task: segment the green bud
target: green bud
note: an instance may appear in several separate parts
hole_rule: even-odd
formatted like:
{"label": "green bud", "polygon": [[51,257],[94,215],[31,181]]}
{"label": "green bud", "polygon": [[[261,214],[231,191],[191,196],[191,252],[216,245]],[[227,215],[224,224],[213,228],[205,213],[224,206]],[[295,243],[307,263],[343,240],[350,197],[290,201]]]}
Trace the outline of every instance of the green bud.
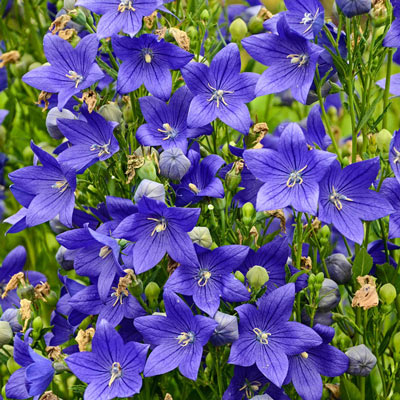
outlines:
{"label": "green bud", "polygon": [[248,25],[248,30],[253,34],[259,33],[264,29],[263,26],[263,19],[257,16],[254,16],[250,18]]}
{"label": "green bud", "polygon": [[201,12],[200,16],[201,20],[206,21],[208,21],[210,16],[209,13],[210,12],[206,9],[205,9]]}
{"label": "green bud", "polygon": [[323,272],[319,272],[316,276],[316,284],[318,284],[322,285],[322,284],[324,280],[324,274]]}
{"label": "green bud", "polygon": [[130,104],[126,104],[123,108],[122,113],[123,111],[123,118],[126,123],[130,123],[133,122],[133,113],[132,108]]}
{"label": "green bud", "polygon": [[216,210],[225,210],[226,202],[225,196],[224,198],[217,198],[213,199],[213,203],[215,207]]}
{"label": "green bud", "polygon": [[7,368],[10,374],[14,373],[16,371],[21,368],[20,365],[15,362],[14,358],[9,358],[7,361]]}
{"label": "green bud", "polygon": [[242,217],[243,223],[247,226],[253,225],[252,224],[255,213],[255,210],[253,204],[249,202],[248,202],[244,204],[242,208]]}
{"label": "green bud", "polygon": [[83,26],[86,24],[86,20],[87,18],[85,14],[81,8],[79,7],[74,10],[74,12],[70,12],[69,14],[74,22],[75,22],[80,25],[84,25]]}
{"label": "green bud", "polygon": [[130,288],[131,293],[136,297],[139,297],[143,292],[143,283],[140,279],[136,279],[138,280],[134,281]]}
{"label": "green bud", "polygon": [[324,225],[319,229],[318,236],[329,239],[330,237],[331,232],[329,227],[328,225]]}
{"label": "green bud", "polygon": [[24,299],[33,300],[35,295],[34,291],[34,287],[32,285],[28,285],[24,287],[18,287],[17,290],[17,294],[20,299]]}
{"label": "green bud", "polygon": [[382,304],[380,308],[381,312],[385,314],[389,314],[392,310],[392,306],[388,304]]}
{"label": "green bud", "polygon": [[400,353],[400,332],[396,332],[392,338],[394,351],[397,353]]}
{"label": "green bud", "polygon": [[[368,144],[368,150],[371,155],[373,155],[376,153],[377,149],[377,139],[375,134],[372,134],[369,139]],[[362,140],[362,136],[360,136],[357,140],[357,144],[359,140],[361,138]]]}
{"label": "green bud", "polygon": [[58,301],[58,297],[55,291],[51,290],[48,296],[46,296],[46,304],[51,307],[55,307],[56,306]]}
{"label": "green bud", "polygon": [[214,365],[214,359],[212,353],[208,353],[205,360],[206,364],[206,366],[212,370]]}
{"label": "green bud", "polygon": [[36,316],[32,322],[32,327],[34,331],[36,331],[40,332],[42,330],[43,326],[43,322],[41,317],[39,315],[37,318]]}
{"label": "green bud", "polygon": [[147,179],[152,181],[156,181],[157,179],[157,174],[155,166],[153,162],[148,160],[146,160],[143,166],[138,169],[137,172],[138,176],[143,180],[143,179]]}
{"label": "green bud", "polygon": [[248,30],[246,23],[244,22],[242,18],[236,18],[231,24],[229,28],[229,31],[231,35],[233,41],[235,41],[239,42],[245,37],[246,37]]}
{"label": "green bud", "polygon": [[10,326],[9,322],[5,321],[0,321],[0,347],[7,344],[11,342],[13,338],[13,334],[11,326]]}
{"label": "green bud", "polygon": [[151,282],[147,284],[145,290],[145,295],[148,300],[152,302],[157,300],[160,293],[160,289],[159,285],[155,282]]}
{"label": "green bud", "polygon": [[391,140],[392,139],[392,135],[387,129],[383,129],[377,134],[376,141],[379,151],[386,153],[389,153],[389,149]]}
{"label": "green bud", "polygon": [[42,66],[42,64],[38,62],[35,62],[31,64],[30,65],[28,69],[28,71],[31,71]]}
{"label": "green bud", "polygon": [[234,275],[236,279],[237,279],[242,283],[244,284],[245,280],[245,278],[242,272],[238,271],[236,271]]}
{"label": "green bud", "polygon": [[310,290],[313,290],[315,286],[316,281],[316,277],[315,274],[311,273],[308,279],[308,286]]}
{"label": "green bud", "polygon": [[349,165],[350,163],[350,161],[348,157],[343,157],[342,161],[343,167],[343,168]]}
{"label": "green bud", "polygon": [[264,267],[256,265],[257,266],[254,266],[247,272],[246,277],[252,289],[259,290],[269,279],[269,275],[267,271]]}
{"label": "green bud", "polygon": [[198,33],[197,29],[193,26],[189,26],[186,31],[186,32],[191,40],[192,41],[196,41],[198,37]]}
{"label": "green bud", "polygon": [[120,123],[122,120],[122,116],[123,116],[122,112],[118,106],[114,103],[110,103],[102,106],[99,110],[99,114],[103,116],[107,121],[112,121]]}
{"label": "green bud", "polygon": [[391,283],[386,283],[380,288],[379,293],[380,296],[383,302],[389,305],[393,303],[396,298],[397,294],[396,289]]}
{"label": "green bud", "polygon": [[160,304],[159,302],[159,307],[160,311],[165,312],[165,305],[164,300],[161,300]]}
{"label": "green bud", "polygon": [[395,300],[395,305],[398,317],[399,315],[400,317],[400,295],[398,295]]}
{"label": "green bud", "polygon": [[239,185],[241,181],[241,173],[236,171],[236,167],[235,162],[232,168],[226,175],[226,181],[227,187],[230,191],[234,191]]}

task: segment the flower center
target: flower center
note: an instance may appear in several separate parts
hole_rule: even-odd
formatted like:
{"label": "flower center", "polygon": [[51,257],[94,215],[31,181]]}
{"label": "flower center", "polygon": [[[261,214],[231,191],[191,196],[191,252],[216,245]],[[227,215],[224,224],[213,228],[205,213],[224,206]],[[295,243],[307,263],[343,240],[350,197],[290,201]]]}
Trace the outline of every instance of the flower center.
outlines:
{"label": "flower center", "polygon": [[352,201],[354,201],[353,200],[344,195],[340,194],[341,193],[336,192],[335,188],[332,185],[332,191],[329,197],[329,201],[334,204],[338,211],[342,210],[343,206],[341,202],[341,200]]}
{"label": "flower center", "polygon": [[103,259],[105,259],[112,251],[110,247],[105,245],[106,246],[104,246],[100,249],[99,256]]}
{"label": "flower center", "polygon": [[153,56],[153,50],[149,48],[145,48],[141,50],[142,55],[146,63],[150,64],[152,62]]}
{"label": "flower center", "polygon": [[121,12],[121,13],[126,11],[127,10],[135,11],[135,9],[132,5],[132,1],[126,0],[120,0],[120,3],[118,7],[118,11]]}
{"label": "flower center", "polygon": [[309,56],[308,55],[303,53],[304,54],[290,54],[286,57],[291,60],[291,64],[298,64],[298,67],[302,67],[303,65],[307,65],[309,60]]}
{"label": "flower center", "polygon": [[262,344],[268,345],[268,337],[271,336],[271,333],[269,333],[262,331],[258,328],[254,328],[253,331],[256,335],[256,339]]}
{"label": "flower center", "polygon": [[233,91],[226,91],[219,89],[217,89],[213,87],[208,83],[209,88],[212,90],[212,96],[206,101],[210,102],[216,100],[217,104],[217,107],[218,109],[221,101],[225,106],[229,106],[228,105],[223,97],[225,93],[228,94],[232,94],[235,92]]}
{"label": "flower center", "polygon": [[300,24],[306,25],[310,25],[304,30],[303,34],[309,32],[312,28],[314,22],[319,13],[319,8],[318,8],[314,16],[310,13],[304,13],[304,17],[303,18],[300,22]]}
{"label": "flower center", "polygon": [[193,343],[195,339],[195,334],[191,331],[187,332],[181,332],[181,334],[175,339],[177,339],[180,346],[184,347],[191,343]]}
{"label": "flower center", "polygon": [[156,129],[160,132],[166,134],[166,137],[161,140],[167,140],[171,138],[175,138],[178,134],[178,132],[175,128],[171,127],[169,123],[165,123],[162,125],[164,129]]}
{"label": "flower center", "polygon": [[198,279],[197,284],[201,287],[205,286],[211,277],[211,275],[212,275],[210,271],[201,269],[203,270],[200,270],[197,277]]}
{"label": "flower center", "polygon": [[302,173],[307,167],[307,165],[301,169],[300,170],[291,172],[287,181],[286,184],[287,187],[291,188],[295,186],[297,184],[301,185],[303,182]]}
{"label": "flower center", "polygon": [[307,359],[309,356],[307,352],[303,352],[300,354],[302,358]]}
{"label": "flower center", "polygon": [[395,164],[400,163],[400,151],[398,150],[394,147],[393,146],[393,150],[394,150],[396,155],[395,156],[394,160],[393,161]]}
{"label": "flower center", "polygon": [[75,88],[77,88],[80,83],[84,80],[83,76],[78,74],[77,72],[70,70],[68,74],[64,75],[68,78],[74,81],[75,83]]}
{"label": "flower center", "polygon": [[62,194],[68,187],[69,187],[68,182],[65,180],[61,181],[57,181],[54,185],[53,183],[52,188],[60,190]]}
{"label": "flower center", "polygon": [[189,183],[188,186],[191,191],[196,194],[197,194],[201,191],[200,190],[195,184],[191,183]]}
{"label": "flower center", "polygon": [[110,373],[111,373],[111,377],[109,382],[108,385],[110,387],[116,379],[121,377],[122,375],[122,370],[121,366],[119,362],[114,362],[112,365]]}
{"label": "flower center", "polygon": [[261,386],[262,386],[262,383],[258,381],[253,381],[251,382],[246,379],[244,384],[239,390],[239,391],[243,391],[244,389],[247,398],[250,399],[254,396],[253,395],[259,391]]}
{"label": "flower center", "polygon": [[151,236],[154,236],[155,233],[159,233],[166,230],[167,226],[167,222],[165,218],[163,217],[159,218],[161,219],[153,218],[146,218],[151,221],[157,222],[157,224],[153,230],[151,234]]}
{"label": "flower center", "polygon": [[100,157],[106,154],[110,154],[109,150],[110,142],[108,143],[103,145],[93,144],[90,148],[91,151],[98,151],[98,157]]}

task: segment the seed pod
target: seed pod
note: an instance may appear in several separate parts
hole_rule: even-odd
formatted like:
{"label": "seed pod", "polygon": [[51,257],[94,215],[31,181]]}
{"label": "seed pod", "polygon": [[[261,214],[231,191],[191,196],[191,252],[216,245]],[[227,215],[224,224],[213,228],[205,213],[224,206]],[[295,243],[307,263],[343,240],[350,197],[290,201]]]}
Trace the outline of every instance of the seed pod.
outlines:
{"label": "seed pod", "polygon": [[161,153],[159,163],[160,167],[161,175],[167,178],[174,180],[181,180],[186,173],[189,169],[191,164],[190,160],[184,155],[181,149],[177,148],[173,148],[166,150]]}
{"label": "seed pod", "polygon": [[75,115],[67,109],[63,109],[59,111],[58,107],[53,107],[48,113],[46,119],[46,125],[48,132],[52,138],[59,140],[64,138],[64,136],[59,129],[57,123],[57,119],[76,119]]}
{"label": "seed pod", "polygon": [[217,311],[213,319],[219,324],[215,329],[213,334],[210,339],[211,343],[215,346],[221,346],[226,344],[231,343],[238,339],[239,335],[237,317]]}
{"label": "seed pod", "polygon": [[155,182],[147,179],[143,179],[140,183],[135,193],[134,199],[137,204],[143,196],[156,200],[163,202],[165,202],[165,191],[164,187],[161,183]]}
{"label": "seed pod", "polygon": [[363,376],[367,376],[375,366],[377,360],[373,353],[363,344],[356,346],[352,347],[345,353],[349,358],[350,361],[348,371],[346,372],[352,375]]}
{"label": "seed pod", "polygon": [[329,279],[324,279],[323,284],[322,282],[322,287],[319,292],[319,296],[318,311],[326,312],[331,310],[339,304],[340,300],[340,294],[338,286],[333,280]]}
{"label": "seed pod", "polygon": [[325,259],[330,278],[338,284],[344,284],[348,283],[351,279],[352,275],[352,266],[345,256],[340,253],[335,253]]}

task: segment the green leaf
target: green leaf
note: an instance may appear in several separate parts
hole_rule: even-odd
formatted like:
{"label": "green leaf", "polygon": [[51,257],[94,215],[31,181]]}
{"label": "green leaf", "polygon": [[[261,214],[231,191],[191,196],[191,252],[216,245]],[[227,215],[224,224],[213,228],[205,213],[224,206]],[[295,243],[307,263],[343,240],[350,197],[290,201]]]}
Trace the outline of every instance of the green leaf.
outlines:
{"label": "green leaf", "polygon": [[340,380],[340,391],[341,399],[344,400],[361,400],[361,394],[358,388],[351,381],[346,379],[342,376]]}
{"label": "green leaf", "polygon": [[305,270],[301,270],[303,271],[300,271],[291,276],[290,280],[289,278],[289,283],[292,283],[296,282],[299,277],[300,276],[308,272]]}
{"label": "green leaf", "polygon": [[390,327],[390,328],[387,332],[382,341],[378,349],[378,353],[380,357],[383,353],[384,353],[390,342],[392,336],[397,327],[398,326],[396,322]]}
{"label": "green leaf", "polygon": [[371,256],[370,256],[365,248],[361,248],[357,255],[356,256],[353,265],[353,274],[354,278],[368,274],[371,269],[373,265],[373,260]]}
{"label": "green leaf", "polygon": [[387,283],[392,283],[395,277],[396,271],[393,266],[388,263],[384,263],[386,264],[376,266],[376,274],[380,283],[384,284]]}
{"label": "green leaf", "polygon": [[357,126],[355,132],[359,132],[372,116],[375,111],[376,111],[377,105],[382,99],[383,97],[384,91],[381,91],[377,97],[369,108],[363,115],[362,119],[359,122]]}

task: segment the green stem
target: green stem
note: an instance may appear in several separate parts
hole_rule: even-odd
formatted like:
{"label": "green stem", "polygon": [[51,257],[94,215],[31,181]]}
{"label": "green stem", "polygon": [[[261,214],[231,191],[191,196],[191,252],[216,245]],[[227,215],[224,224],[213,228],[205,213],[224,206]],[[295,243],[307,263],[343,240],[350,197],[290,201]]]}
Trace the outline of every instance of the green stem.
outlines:
{"label": "green stem", "polygon": [[297,215],[297,224],[296,228],[297,234],[297,240],[296,259],[296,265],[297,269],[301,269],[302,246],[302,222],[301,220],[302,214],[300,211]]}
{"label": "green stem", "polygon": [[392,58],[393,50],[391,47],[388,51],[388,53],[386,76],[385,89],[383,101],[383,110],[387,112],[384,113],[382,127],[383,129],[387,129],[388,125],[388,116],[387,107],[389,102],[390,88],[391,75],[392,65]]}

